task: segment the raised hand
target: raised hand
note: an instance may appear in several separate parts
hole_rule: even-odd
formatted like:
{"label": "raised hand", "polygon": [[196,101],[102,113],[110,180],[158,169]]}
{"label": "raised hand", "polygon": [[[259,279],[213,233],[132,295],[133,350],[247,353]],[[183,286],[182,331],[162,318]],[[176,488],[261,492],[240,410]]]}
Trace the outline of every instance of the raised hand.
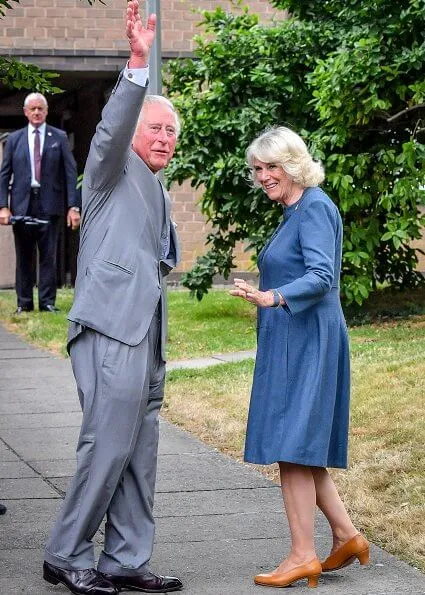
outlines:
{"label": "raised hand", "polygon": [[129,40],[131,54],[129,64],[129,68],[138,68],[147,66],[148,62],[150,49],[154,41],[156,26],[156,15],[153,14],[148,17],[146,27],[144,27],[139,13],[139,4],[138,0],[132,0],[128,2],[126,20],[126,33]]}

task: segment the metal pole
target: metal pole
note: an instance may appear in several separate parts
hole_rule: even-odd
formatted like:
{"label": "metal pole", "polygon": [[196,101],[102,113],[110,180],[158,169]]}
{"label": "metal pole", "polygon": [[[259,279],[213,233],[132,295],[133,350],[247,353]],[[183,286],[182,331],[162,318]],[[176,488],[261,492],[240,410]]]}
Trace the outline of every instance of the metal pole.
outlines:
{"label": "metal pole", "polygon": [[147,0],[146,5],[148,15],[149,14],[156,13],[157,19],[156,34],[154,44],[151,49],[149,65],[150,71],[148,93],[161,95],[162,91],[162,79],[161,72],[162,62],[161,58],[162,54],[161,45],[161,23],[160,4],[160,0]]}

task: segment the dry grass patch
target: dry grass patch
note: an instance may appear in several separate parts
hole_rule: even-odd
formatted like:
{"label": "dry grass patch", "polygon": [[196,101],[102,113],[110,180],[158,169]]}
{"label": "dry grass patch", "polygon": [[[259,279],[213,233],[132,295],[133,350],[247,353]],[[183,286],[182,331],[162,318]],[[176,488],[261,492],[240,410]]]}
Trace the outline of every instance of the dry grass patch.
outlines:
{"label": "dry grass patch", "polygon": [[[424,315],[402,323],[364,326],[351,329],[353,384],[351,415],[350,464],[348,471],[334,471],[333,475],[357,526],[365,531],[374,542],[403,559],[425,571],[425,450],[425,342]],[[238,459],[242,458],[246,419],[254,362],[247,361],[201,370],[172,372],[169,376],[166,391],[165,417],[188,430],[206,442]],[[271,479],[278,481],[276,466],[260,468]]]}
{"label": "dry grass patch", "polygon": [[250,381],[253,369],[253,360],[248,360],[239,363],[222,365],[199,370],[190,370],[172,371],[167,375],[166,394],[162,413],[170,421],[184,428],[198,437],[205,442],[239,459],[244,438],[246,423],[246,414],[248,405]]}

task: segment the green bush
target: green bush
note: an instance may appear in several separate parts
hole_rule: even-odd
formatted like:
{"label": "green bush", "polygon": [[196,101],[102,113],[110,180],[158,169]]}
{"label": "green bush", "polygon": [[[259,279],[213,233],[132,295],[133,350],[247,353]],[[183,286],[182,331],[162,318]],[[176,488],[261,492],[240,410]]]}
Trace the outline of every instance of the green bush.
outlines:
{"label": "green bush", "polygon": [[311,147],[312,153],[324,163],[327,175],[324,188],[338,205],[343,218],[345,231],[342,278],[342,294],[347,303],[362,303],[378,283],[388,283],[394,287],[416,287],[424,280],[415,270],[417,258],[410,241],[420,237],[425,220],[417,209],[425,193],[420,189],[425,177],[425,85],[424,80],[425,48],[425,0],[414,0],[398,3],[388,0],[314,1],[274,0],[276,7],[289,10],[293,17],[264,26],[246,7],[229,14],[220,8],[203,14],[203,25],[207,36],[196,36],[195,58],[170,62],[168,69],[168,89],[182,116],[184,124],[177,157],[168,169],[168,181],[191,180],[192,186],[203,189],[200,207],[214,228],[208,238],[210,248],[185,277],[184,284],[200,298],[208,289],[216,272],[228,276],[234,264],[232,250],[237,241],[244,239],[257,255],[282,215],[260,191],[250,188],[246,181],[245,149],[257,134],[268,126],[278,124],[288,125],[300,133]]}

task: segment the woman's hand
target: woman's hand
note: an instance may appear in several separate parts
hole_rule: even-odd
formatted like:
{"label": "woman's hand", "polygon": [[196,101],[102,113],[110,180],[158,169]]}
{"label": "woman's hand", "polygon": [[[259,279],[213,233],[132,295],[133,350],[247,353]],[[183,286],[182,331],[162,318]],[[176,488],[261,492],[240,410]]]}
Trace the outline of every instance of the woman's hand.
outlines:
{"label": "woman's hand", "polygon": [[230,294],[236,297],[240,297],[253,304],[259,307],[270,307],[274,305],[274,297],[273,292],[269,290],[264,292],[257,289],[245,281],[244,280],[235,278],[234,281],[235,287],[236,289],[229,291]]}

